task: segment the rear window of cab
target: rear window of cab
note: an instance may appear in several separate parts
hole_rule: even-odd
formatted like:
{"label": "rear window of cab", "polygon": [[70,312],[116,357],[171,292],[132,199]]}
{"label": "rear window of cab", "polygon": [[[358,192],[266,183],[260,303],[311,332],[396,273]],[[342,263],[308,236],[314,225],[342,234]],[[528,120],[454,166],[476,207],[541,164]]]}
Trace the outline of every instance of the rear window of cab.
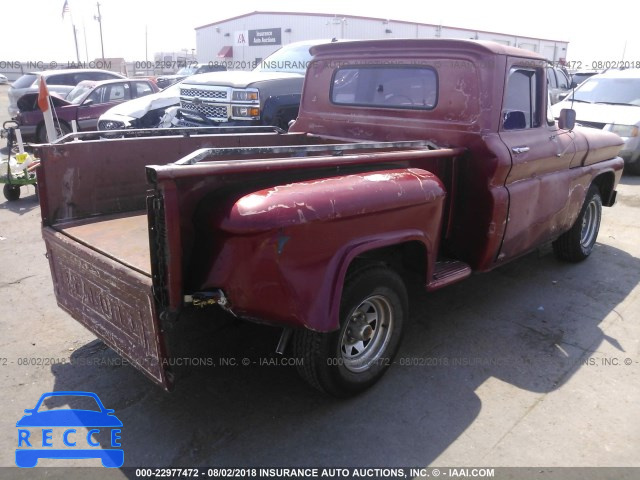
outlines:
{"label": "rear window of cab", "polygon": [[396,66],[347,66],[339,68],[334,72],[330,96],[333,104],[387,108],[404,108],[409,109],[432,110],[437,105],[438,95],[438,76],[433,67],[398,65]]}

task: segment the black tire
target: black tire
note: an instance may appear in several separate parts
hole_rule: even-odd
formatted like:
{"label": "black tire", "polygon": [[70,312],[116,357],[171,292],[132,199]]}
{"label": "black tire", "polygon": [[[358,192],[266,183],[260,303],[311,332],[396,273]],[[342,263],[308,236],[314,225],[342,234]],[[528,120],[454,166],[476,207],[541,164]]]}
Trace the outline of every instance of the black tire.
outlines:
{"label": "black tire", "polygon": [[273,119],[273,125],[280,128],[286,132],[289,130],[289,123],[296,118],[297,112],[293,113],[284,111],[279,111]]}
{"label": "black tire", "polygon": [[20,187],[19,185],[5,184],[3,188],[3,194],[7,201],[15,201],[19,199],[21,194]]}
{"label": "black tire", "polygon": [[602,202],[600,192],[596,185],[591,185],[586,196],[585,201],[577,218],[571,229],[559,237],[553,244],[554,252],[559,259],[571,262],[578,262],[586,259],[591,253],[596,241],[601,221],[602,209]]}
{"label": "black tire", "polygon": [[408,310],[408,302],[406,288],[402,278],[394,271],[378,265],[360,270],[347,278],[343,292],[340,311],[340,329],[334,332],[322,333],[305,330],[297,331],[293,341],[294,356],[303,360],[297,370],[305,380],[317,389],[338,397],[345,397],[354,395],[368,388],[380,379],[392,362],[399,347]]}
{"label": "black tire", "polygon": [[[64,123],[59,123],[54,123],[58,137],[59,138],[70,133],[71,133],[71,128]],[[40,143],[49,143],[47,138],[46,127],[44,124],[41,124],[38,130],[37,136]]]}
{"label": "black tire", "polygon": [[625,163],[624,170],[627,173],[629,173],[633,175],[640,175],[640,160],[639,158],[636,162],[632,163]]}

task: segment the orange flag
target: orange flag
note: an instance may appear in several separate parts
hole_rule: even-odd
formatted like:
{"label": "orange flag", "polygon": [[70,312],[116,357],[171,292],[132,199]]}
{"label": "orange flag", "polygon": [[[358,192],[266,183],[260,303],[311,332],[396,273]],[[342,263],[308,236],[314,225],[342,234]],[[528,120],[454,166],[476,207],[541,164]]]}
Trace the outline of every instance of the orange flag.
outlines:
{"label": "orange flag", "polygon": [[49,97],[49,93],[44,76],[40,76],[40,80],[38,98],[37,102],[40,109],[43,113],[44,120],[48,141],[53,143],[58,137],[53,118],[52,108],[50,108]]}
{"label": "orange flag", "polygon": [[37,102],[39,107],[42,112],[46,112],[49,108],[49,94],[45,79],[45,78],[41,76],[40,79],[38,99]]}

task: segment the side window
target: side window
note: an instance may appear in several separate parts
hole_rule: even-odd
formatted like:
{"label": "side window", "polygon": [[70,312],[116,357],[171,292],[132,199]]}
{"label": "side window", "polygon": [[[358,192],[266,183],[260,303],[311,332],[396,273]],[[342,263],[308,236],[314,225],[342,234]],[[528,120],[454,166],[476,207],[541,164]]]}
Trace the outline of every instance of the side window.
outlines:
{"label": "side window", "polygon": [[134,82],[135,88],[135,93],[136,97],[140,97],[153,93],[153,92],[149,84],[145,82]]}
{"label": "side window", "polygon": [[113,79],[120,78],[112,74],[110,74],[106,72],[88,72],[88,79],[96,81],[109,80]]}
{"label": "side window", "polygon": [[548,85],[550,89],[553,88],[557,88],[557,82],[555,74],[553,68],[548,68],[547,71],[547,75]]}
{"label": "side window", "polygon": [[558,86],[563,89],[568,89],[570,84],[569,80],[566,74],[561,70],[556,70],[556,72],[558,80]]}
{"label": "side window", "polygon": [[100,104],[105,102],[105,100],[104,100],[107,88],[106,86],[102,86],[104,87],[99,87],[94,90],[87,98],[87,100],[92,100],[94,105],[95,104]]}
{"label": "side window", "polygon": [[74,73],[75,84],[79,83],[80,81],[89,80],[96,80],[91,74],[90,72],[80,72],[75,74]]}
{"label": "side window", "polygon": [[119,84],[113,84],[109,86],[109,93],[106,101],[109,102],[128,100],[131,98],[130,92],[130,88],[128,83],[122,83],[124,84],[117,83]]}
{"label": "side window", "polygon": [[510,130],[539,127],[540,126],[541,98],[539,94],[538,81],[540,74],[539,70],[515,67],[511,69],[508,77],[503,110],[503,130]]}
{"label": "side window", "polygon": [[46,80],[47,85],[56,85],[75,86],[78,82],[75,81],[73,74],[57,74],[49,76]]}

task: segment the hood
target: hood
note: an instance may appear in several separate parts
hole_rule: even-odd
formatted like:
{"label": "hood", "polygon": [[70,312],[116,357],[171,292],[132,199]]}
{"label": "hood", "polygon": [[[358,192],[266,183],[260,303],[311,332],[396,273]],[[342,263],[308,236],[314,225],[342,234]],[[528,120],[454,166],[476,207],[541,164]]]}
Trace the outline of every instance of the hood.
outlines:
{"label": "hood", "polygon": [[[36,92],[34,93],[28,93],[20,97],[16,103],[19,112],[22,113],[34,111],[39,110],[38,104],[37,102],[39,94]],[[50,92],[51,101],[54,108],[57,108],[72,105],[72,104],[63,98],[56,92]]]}
{"label": "hood", "polygon": [[284,72],[268,72],[246,71],[222,71],[220,72],[212,72],[191,77],[184,81],[181,85],[216,85],[233,87],[237,88],[241,88],[249,86],[254,83],[273,80],[290,79],[296,79],[303,78],[303,74]]}
{"label": "hood", "polygon": [[139,119],[152,110],[163,108],[179,104],[179,89],[178,84],[170,86],[166,90],[118,104],[107,111],[104,115],[116,115]]}
{"label": "hood", "polygon": [[182,75],[172,74],[170,75],[163,75],[156,77],[158,81],[159,80],[167,80],[184,78],[188,75]]}
{"label": "hood", "polygon": [[640,120],[640,106],[613,105],[596,103],[591,103],[573,102],[573,106],[571,100],[565,100],[553,106],[554,117],[558,117],[561,109],[568,109],[573,108],[576,112],[576,120],[578,123],[582,122],[590,122],[610,124],[631,125],[636,125]]}

